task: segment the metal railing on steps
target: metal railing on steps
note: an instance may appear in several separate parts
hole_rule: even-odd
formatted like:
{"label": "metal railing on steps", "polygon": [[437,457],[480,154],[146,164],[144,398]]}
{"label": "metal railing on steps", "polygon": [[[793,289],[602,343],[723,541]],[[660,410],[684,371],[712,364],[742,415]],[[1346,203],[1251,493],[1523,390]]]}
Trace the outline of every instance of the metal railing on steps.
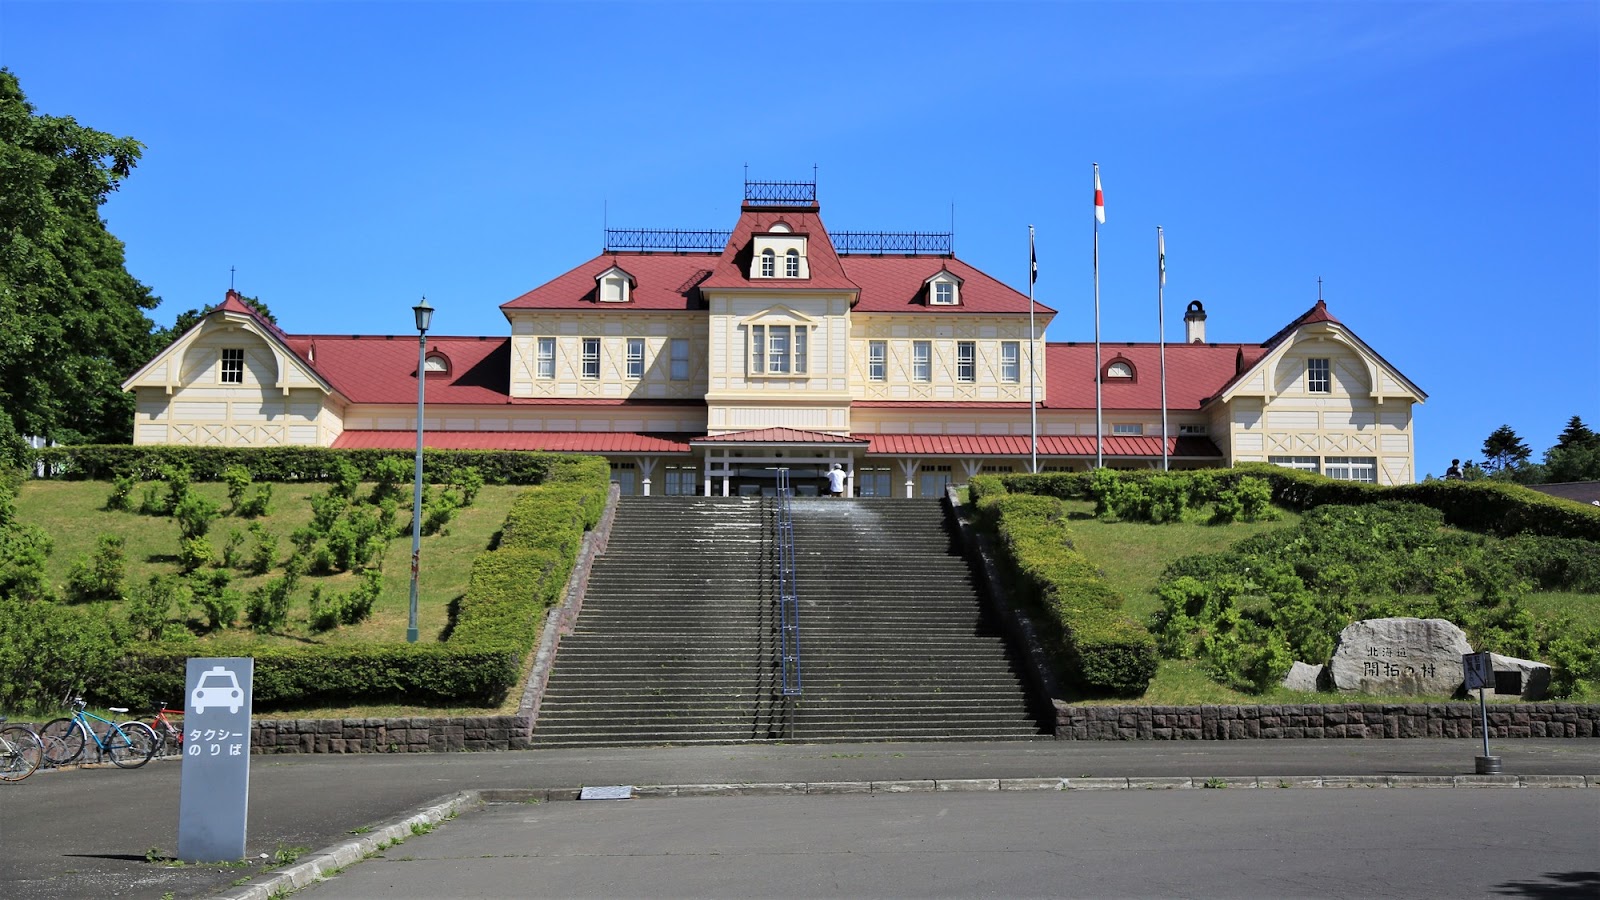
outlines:
{"label": "metal railing on steps", "polygon": [[777,595],[780,625],[780,657],[782,672],[781,695],[783,699],[783,717],[786,737],[794,738],[794,712],[802,692],[798,600],[798,592],[795,580],[795,554],[793,538],[792,495],[788,468],[778,468],[774,527],[774,538],[778,588]]}

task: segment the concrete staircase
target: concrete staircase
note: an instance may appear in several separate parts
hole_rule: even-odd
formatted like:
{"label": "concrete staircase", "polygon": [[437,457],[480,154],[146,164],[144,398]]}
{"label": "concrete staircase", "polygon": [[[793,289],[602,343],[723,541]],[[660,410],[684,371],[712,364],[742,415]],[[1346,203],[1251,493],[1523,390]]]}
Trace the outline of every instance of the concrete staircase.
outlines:
{"label": "concrete staircase", "polygon": [[611,745],[779,740],[828,741],[1031,738],[1042,733],[1001,635],[987,621],[964,559],[956,552],[938,501],[796,499],[793,503],[803,694],[792,712],[793,734],[787,735],[778,656],[772,523],[775,501],[750,498],[622,498],[606,554],[596,561],[575,631],[562,639],[534,734],[535,745]]}

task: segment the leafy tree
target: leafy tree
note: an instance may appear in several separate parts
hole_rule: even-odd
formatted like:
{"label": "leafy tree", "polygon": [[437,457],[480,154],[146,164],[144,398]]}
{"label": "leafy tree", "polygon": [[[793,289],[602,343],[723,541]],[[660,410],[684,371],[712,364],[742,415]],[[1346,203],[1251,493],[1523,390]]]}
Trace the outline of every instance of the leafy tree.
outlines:
{"label": "leafy tree", "polygon": [[[179,314],[173,326],[156,331],[155,344],[157,349],[163,348],[198,324],[210,308],[192,308]],[[258,313],[270,323],[277,324],[277,320],[267,305],[256,297],[240,295],[239,299]]]}
{"label": "leafy tree", "polygon": [[71,118],[41,115],[28,103],[13,72],[0,68],[0,413],[18,433],[40,435],[63,442],[129,442],[132,434],[133,398],[120,390],[120,382],[153,354],[152,324],[145,313],[161,301],[125,270],[124,245],[108,231],[99,208],[135,167],[144,146],[131,137],[118,137],[86,127]]}
{"label": "leafy tree", "polygon": [[1519,467],[1524,466],[1531,455],[1531,450],[1508,424],[1499,427],[1487,437],[1483,444],[1482,451],[1484,458],[1481,466],[1492,475],[1503,473],[1510,475]]}
{"label": "leafy tree", "polygon": [[1574,415],[1558,438],[1557,444],[1546,451],[1543,465],[1546,482],[1554,483],[1600,480],[1600,436],[1586,426],[1579,416]]}

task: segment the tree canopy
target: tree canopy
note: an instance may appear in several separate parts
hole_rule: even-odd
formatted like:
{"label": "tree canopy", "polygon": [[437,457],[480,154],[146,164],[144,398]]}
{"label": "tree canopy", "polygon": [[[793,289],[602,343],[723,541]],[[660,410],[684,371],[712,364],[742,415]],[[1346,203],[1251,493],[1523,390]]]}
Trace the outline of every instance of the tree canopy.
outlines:
{"label": "tree canopy", "polygon": [[1504,472],[1508,474],[1520,466],[1526,463],[1531,455],[1531,451],[1510,425],[1506,424],[1499,427],[1485,439],[1482,449],[1483,457],[1483,467],[1492,474]]}
{"label": "tree canopy", "polygon": [[70,117],[39,115],[25,97],[14,73],[0,68],[0,440],[7,428],[67,443],[131,441],[133,398],[120,390],[120,382],[159,347],[147,311],[161,301],[125,270],[124,246],[107,228],[99,208],[136,166],[144,146],[132,137],[118,137],[83,126]]}
{"label": "tree canopy", "polygon": [[1585,425],[1579,416],[1574,415],[1558,438],[1558,443],[1546,451],[1543,465],[1545,481],[1555,483],[1600,480],[1600,436]]}

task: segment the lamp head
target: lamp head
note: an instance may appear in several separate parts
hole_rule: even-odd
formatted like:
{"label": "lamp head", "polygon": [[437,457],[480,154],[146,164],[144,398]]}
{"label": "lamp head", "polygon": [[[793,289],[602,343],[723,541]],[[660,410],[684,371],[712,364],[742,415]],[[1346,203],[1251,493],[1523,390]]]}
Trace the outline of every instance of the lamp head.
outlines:
{"label": "lamp head", "polygon": [[419,304],[413,308],[416,327],[420,334],[424,334],[429,330],[433,309],[424,296]]}

